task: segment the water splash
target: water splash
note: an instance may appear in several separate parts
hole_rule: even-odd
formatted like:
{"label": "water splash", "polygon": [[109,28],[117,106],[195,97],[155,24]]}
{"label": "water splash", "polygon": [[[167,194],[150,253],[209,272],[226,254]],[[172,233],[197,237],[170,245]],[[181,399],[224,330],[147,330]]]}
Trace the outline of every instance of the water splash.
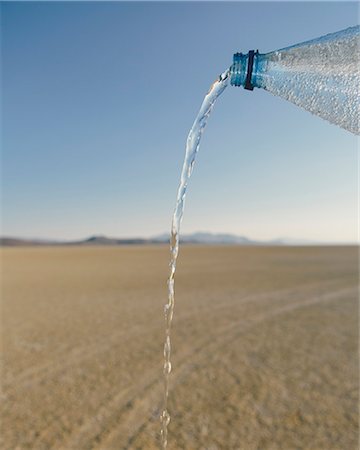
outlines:
{"label": "water splash", "polygon": [[161,423],[161,442],[163,450],[167,448],[168,434],[168,426],[170,422],[170,416],[168,408],[169,381],[171,370],[171,340],[170,335],[174,309],[175,294],[174,287],[174,280],[179,247],[180,227],[184,210],[185,198],[189,179],[192,173],[197,153],[198,153],[202,135],[213,107],[217,99],[222,93],[228,85],[230,71],[227,70],[214,82],[204,99],[200,109],[187,138],[185,156],[177,195],[176,204],[172,220],[170,244],[170,271],[168,281],[168,300],[164,308],[165,320],[164,367],[163,365],[164,381],[164,400],[163,409],[160,417]]}

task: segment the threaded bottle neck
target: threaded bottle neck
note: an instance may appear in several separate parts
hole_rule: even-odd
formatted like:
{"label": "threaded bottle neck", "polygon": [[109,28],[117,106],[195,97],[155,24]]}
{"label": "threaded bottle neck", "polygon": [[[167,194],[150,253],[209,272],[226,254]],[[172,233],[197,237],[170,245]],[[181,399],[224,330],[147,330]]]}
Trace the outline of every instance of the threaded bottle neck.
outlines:
{"label": "threaded bottle neck", "polygon": [[252,90],[256,85],[254,81],[254,73],[257,66],[257,60],[259,55],[259,51],[250,50],[248,54],[238,53],[234,54],[233,59],[233,63],[230,68],[231,80],[230,78],[231,85],[236,86],[242,86],[248,90]]}

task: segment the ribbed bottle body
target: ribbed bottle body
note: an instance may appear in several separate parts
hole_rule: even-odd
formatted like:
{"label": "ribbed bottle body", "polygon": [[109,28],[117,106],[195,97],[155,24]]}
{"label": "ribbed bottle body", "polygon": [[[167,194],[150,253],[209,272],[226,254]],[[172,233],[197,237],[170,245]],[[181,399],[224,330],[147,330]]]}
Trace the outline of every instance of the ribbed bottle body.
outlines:
{"label": "ribbed bottle body", "polygon": [[[356,134],[360,133],[359,126],[360,74],[359,44],[360,27],[357,26],[313,40],[265,54],[255,54],[253,69],[251,80],[254,87],[262,88],[297,105],[326,120]],[[240,67],[247,67],[247,55],[235,71],[235,63],[232,68],[232,84],[241,85],[242,78],[238,72]]]}

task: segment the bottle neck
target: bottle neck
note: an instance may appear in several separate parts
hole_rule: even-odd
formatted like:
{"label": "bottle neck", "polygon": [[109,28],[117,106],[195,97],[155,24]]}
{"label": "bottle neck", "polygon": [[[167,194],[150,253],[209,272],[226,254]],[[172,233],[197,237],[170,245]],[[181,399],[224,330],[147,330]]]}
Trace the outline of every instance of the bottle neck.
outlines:
{"label": "bottle neck", "polygon": [[233,59],[233,63],[230,68],[230,72],[231,76],[230,81],[231,85],[236,86],[241,86],[248,90],[253,90],[254,87],[258,87],[256,81],[256,74],[259,69],[259,62],[263,59],[261,54],[257,51],[251,50],[246,54],[238,53],[234,54]]}

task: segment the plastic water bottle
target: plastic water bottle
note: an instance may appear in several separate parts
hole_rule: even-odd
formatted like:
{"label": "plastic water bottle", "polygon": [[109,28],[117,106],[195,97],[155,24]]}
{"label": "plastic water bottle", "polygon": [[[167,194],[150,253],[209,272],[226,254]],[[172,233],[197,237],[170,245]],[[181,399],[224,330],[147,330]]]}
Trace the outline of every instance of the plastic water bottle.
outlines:
{"label": "plastic water bottle", "polygon": [[251,90],[255,87],[262,88],[295,104],[355,134],[360,134],[359,119],[360,73],[359,48],[360,26],[354,26],[341,31],[276,51],[264,54],[251,50],[247,54],[235,53],[231,69],[231,85],[238,86]]}

